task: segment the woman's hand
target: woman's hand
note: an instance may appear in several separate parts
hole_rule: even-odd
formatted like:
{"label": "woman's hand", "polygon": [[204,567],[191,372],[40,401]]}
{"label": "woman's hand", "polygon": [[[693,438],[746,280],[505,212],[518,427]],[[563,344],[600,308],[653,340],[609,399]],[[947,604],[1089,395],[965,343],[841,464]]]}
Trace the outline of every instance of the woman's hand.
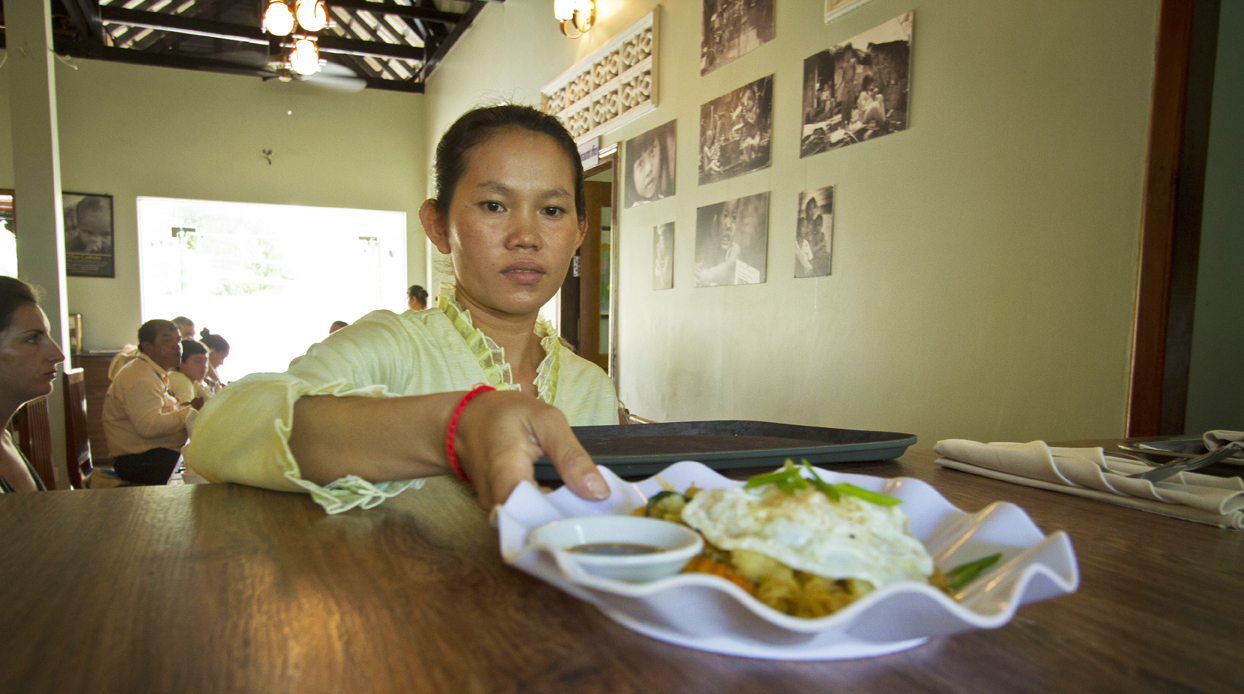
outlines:
{"label": "woman's hand", "polygon": [[459,463],[477,490],[479,505],[487,510],[503,502],[523,479],[535,484],[533,463],[547,454],[567,486],[580,497],[591,500],[602,500],[609,496],[610,490],[586,452],[576,439],[561,411],[529,395],[511,391],[494,391],[479,394],[462,410],[455,433],[454,448]]}

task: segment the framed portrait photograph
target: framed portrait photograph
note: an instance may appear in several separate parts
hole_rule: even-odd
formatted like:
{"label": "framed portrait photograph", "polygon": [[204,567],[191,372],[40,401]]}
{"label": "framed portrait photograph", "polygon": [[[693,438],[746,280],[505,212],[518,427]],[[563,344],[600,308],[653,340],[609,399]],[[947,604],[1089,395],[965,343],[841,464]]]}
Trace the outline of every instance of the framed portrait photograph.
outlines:
{"label": "framed portrait photograph", "polygon": [[671,289],[673,285],[674,231],[675,225],[673,221],[654,227],[654,243],[653,290],[660,290]]}
{"label": "framed portrait photograph", "polygon": [[699,184],[703,185],[770,167],[770,151],[772,128],[773,75],[769,75],[702,105],[700,115]]}
{"label": "framed portrait photograph", "polygon": [[829,186],[801,192],[798,197],[798,213],[795,246],[795,278],[821,277],[830,275],[831,271],[834,186]]}
{"label": "framed portrait photograph", "polygon": [[769,205],[770,193],[766,192],[697,208],[695,280],[697,287],[764,283],[766,279]]}
{"label": "framed portrait photograph", "polygon": [[675,192],[676,152],[676,121],[670,121],[627,141],[625,146],[624,191],[624,207],[629,208],[645,203],[673,196]]}
{"label": "framed portrait photograph", "polygon": [[703,0],[701,59],[701,76],[705,75],[771,41],[775,35],[774,0]]}
{"label": "framed portrait photograph", "polygon": [[908,126],[913,17],[915,13],[909,12],[804,60],[800,157],[806,157],[905,130]]}
{"label": "framed portrait photograph", "polygon": [[66,255],[66,275],[73,276],[115,278],[113,197],[109,195],[72,193],[65,192],[62,196]]}

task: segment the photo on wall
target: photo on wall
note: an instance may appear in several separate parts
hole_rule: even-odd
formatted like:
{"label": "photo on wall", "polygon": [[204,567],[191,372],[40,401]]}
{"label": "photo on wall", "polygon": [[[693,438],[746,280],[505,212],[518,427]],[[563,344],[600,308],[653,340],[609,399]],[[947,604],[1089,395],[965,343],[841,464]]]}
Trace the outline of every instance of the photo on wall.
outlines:
{"label": "photo on wall", "polygon": [[773,75],[769,75],[702,105],[700,120],[699,183],[701,185],[763,169],[769,167],[772,123]]}
{"label": "photo on wall", "polygon": [[673,285],[674,231],[675,225],[673,221],[654,227],[654,245],[653,256],[654,260],[653,275],[653,290],[659,290],[671,289]]}
{"label": "photo on wall", "polygon": [[115,278],[114,253],[114,236],[113,199],[111,195],[62,193],[66,259],[66,274],[70,276],[98,277]]}
{"label": "photo on wall", "polygon": [[833,185],[821,188],[800,192],[798,199],[798,214],[795,244],[795,278],[821,277],[831,275],[833,215]]}
{"label": "photo on wall", "polygon": [[824,22],[828,23],[845,15],[871,2],[871,0],[825,0]]}
{"label": "photo on wall", "polygon": [[695,277],[696,287],[764,283],[766,279],[769,205],[770,194],[766,192],[698,208],[697,212]]}
{"label": "photo on wall", "polygon": [[909,12],[835,46],[813,55],[804,61],[800,157],[805,157],[904,130],[908,127],[913,12]]}
{"label": "photo on wall", "polygon": [[705,75],[772,40],[775,34],[774,0],[703,0],[701,60],[701,76]]}
{"label": "photo on wall", "polygon": [[675,192],[676,121],[672,120],[627,141],[625,148],[625,170],[624,207],[629,208],[645,203],[673,196]]}

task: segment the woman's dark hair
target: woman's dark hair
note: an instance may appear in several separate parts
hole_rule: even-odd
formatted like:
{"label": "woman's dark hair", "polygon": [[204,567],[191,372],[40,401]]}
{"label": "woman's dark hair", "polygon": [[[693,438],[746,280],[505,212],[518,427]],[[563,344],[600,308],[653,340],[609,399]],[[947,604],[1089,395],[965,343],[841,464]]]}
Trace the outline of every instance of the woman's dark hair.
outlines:
{"label": "woman's dark hair", "polygon": [[230,348],[228,343],[224,338],[219,335],[210,333],[209,329],[205,328],[200,331],[201,341],[208,349],[223,353],[228,353]]}
{"label": "woman's dark hair", "polygon": [[152,319],[141,325],[137,334],[140,346],[145,343],[154,344],[161,331],[168,330],[179,332],[176,324],[171,321],[163,319]]}
{"label": "woman's dark hair", "polygon": [[181,340],[181,362],[184,363],[188,361],[190,357],[199,354],[207,354],[207,348],[202,342],[195,340]]}
{"label": "woman's dark hair", "polygon": [[467,157],[471,149],[485,141],[499,129],[518,128],[550,136],[570,160],[574,177],[574,190],[576,213],[579,220],[587,218],[583,168],[574,139],[557,118],[528,106],[512,104],[474,109],[461,116],[444,134],[437,145],[434,169],[435,207],[443,215],[448,214],[451,200],[458,182],[467,169]]}
{"label": "woman's dark hair", "polygon": [[34,289],[28,284],[15,278],[7,276],[0,276],[0,330],[7,329],[12,321],[12,316],[21,305],[29,303],[38,304],[38,298]]}
{"label": "woman's dark hair", "polygon": [[408,299],[415,299],[422,305],[427,306],[428,293],[424,288],[419,285],[411,285],[408,290]]}

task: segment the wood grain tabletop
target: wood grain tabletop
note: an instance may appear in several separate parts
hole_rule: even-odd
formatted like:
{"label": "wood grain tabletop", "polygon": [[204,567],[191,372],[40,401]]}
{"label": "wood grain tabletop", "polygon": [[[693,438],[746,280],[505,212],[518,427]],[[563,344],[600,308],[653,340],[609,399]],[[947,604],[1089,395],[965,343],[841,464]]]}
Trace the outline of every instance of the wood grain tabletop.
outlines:
{"label": "wood grain tabletop", "polygon": [[1021,608],[1013,621],[999,629],[941,637],[903,653],[851,662],[779,662],[715,655],[658,642],[614,624],[594,608],[501,563],[495,532],[465,486],[442,477],[371,510],[328,516],[307,497],[225,484],[0,495],[0,692],[437,692],[711,692],[715,694],[766,692],[1238,692],[1244,689],[1244,668],[1238,645],[1244,630],[1244,534],[939,468],[932,450],[912,449],[897,461],[833,465],[843,472],[923,478],[963,510],[975,511],[997,500],[1017,503],[1046,533],[1066,529],[1075,547],[1083,580],[1078,593]]}

